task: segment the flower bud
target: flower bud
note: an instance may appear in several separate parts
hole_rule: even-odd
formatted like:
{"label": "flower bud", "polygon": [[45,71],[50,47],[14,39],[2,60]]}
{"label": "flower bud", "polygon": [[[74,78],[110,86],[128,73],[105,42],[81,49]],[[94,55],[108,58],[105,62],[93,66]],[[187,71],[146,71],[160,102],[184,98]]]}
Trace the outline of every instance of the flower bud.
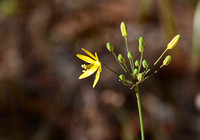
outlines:
{"label": "flower bud", "polygon": [[135,62],[135,66],[138,67],[139,67],[140,63],[139,60],[136,60]]}
{"label": "flower bud", "polygon": [[120,76],[119,74],[119,80],[124,83],[125,79],[125,77],[122,73]]}
{"label": "flower bud", "polygon": [[138,69],[134,69],[133,74],[136,75],[138,74]]}
{"label": "flower bud", "polygon": [[114,47],[109,41],[106,45],[108,50],[111,52],[115,51],[114,50]]}
{"label": "flower bud", "polygon": [[149,64],[145,58],[142,63],[142,64],[145,69],[148,69],[149,65]]}
{"label": "flower bud", "polygon": [[137,76],[138,81],[140,82],[144,81],[144,73],[139,73]]}
{"label": "flower bud", "polygon": [[145,46],[145,42],[143,37],[140,37],[139,40],[139,45],[142,45],[144,47]]}
{"label": "flower bud", "polygon": [[123,55],[121,54],[118,55],[118,61],[119,59],[120,63],[125,63],[125,59]]}
{"label": "flower bud", "polygon": [[143,47],[140,43],[139,46],[139,51],[140,53],[144,52],[144,45]]}
{"label": "flower bud", "polygon": [[171,43],[168,43],[167,47],[168,49],[172,49],[176,46],[179,41],[180,37],[180,35],[176,35],[170,42]]}
{"label": "flower bud", "polygon": [[132,52],[129,51],[127,56],[129,56],[127,57],[131,60],[133,60],[133,56]]}
{"label": "flower bud", "polygon": [[121,27],[120,25],[122,35],[123,37],[127,37],[128,33],[127,32],[127,28],[125,23],[123,22],[121,22]]}
{"label": "flower bud", "polygon": [[164,59],[163,64],[163,65],[167,66],[171,61],[171,56],[169,55]]}

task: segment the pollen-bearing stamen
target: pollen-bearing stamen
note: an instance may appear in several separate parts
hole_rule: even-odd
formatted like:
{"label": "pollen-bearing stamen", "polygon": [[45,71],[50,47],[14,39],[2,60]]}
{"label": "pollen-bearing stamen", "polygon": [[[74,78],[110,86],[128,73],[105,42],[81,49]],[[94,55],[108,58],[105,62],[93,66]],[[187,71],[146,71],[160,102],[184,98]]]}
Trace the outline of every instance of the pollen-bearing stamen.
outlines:
{"label": "pollen-bearing stamen", "polygon": [[85,64],[82,64],[81,67],[85,69],[87,69]]}

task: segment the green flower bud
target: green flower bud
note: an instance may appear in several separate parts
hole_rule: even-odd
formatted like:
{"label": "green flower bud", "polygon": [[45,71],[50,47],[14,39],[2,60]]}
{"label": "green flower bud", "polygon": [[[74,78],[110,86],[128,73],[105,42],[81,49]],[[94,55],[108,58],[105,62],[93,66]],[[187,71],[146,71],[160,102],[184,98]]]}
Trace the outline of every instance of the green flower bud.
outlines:
{"label": "green flower bud", "polygon": [[140,61],[138,60],[135,61],[135,66],[138,67],[140,66]]}
{"label": "green flower bud", "polygon": [[145,59],[144,59],[142,63],[143,67],[146,69],[148,69],[149,65],[148,61]]}
{"label": "green flower bud", "polygon": [[145,46],[145,42],[143,37],[140,37],[139,40],[139,45],[143,46],[144,47]]}
{"label": "green flower bud", "polygon": [[123,22],[121,22],[121,27],[120,25],[122,35],[123,37],[127,37],[128,33],[127,32],[127,28],[125,23]]}
{"label": "green flower bud", "polygon": [[140,37],[139,40],[139,52],[142,52],[140,53],[144,52],[144,50],[145,42],[143,37]]}
{"label": "green flower bud", "polygon": [[144,73],[139,73],[137,76],[138,81],[140,82],[144,81]]}
{"label": "green flower bud", "polygon": [[136,75],[138,74],[138,69],[134,69],[133,74]]}
{"label": "green flower bud", "polygon": [[119,74],[119,80],[124,83],[125,79],[125,77],[122,73],[120,76]]}
{"label": "green flower bud", "polygon": [[121,54],[118,55],[118,61],[119,59],[120,63],[125,63],[125,59],[123,55]]}
{"label": "green flower bud", "polygon": [[144,52],[144,45],[143,47],[140,43],[139,46],[139,51],[140,53]]}
{"label": "green flower bud", "polygon": [[167,66],[171,61],[171,56],[169,55],[164,59],[163,64],[163,65]]}
{"label": "green flower bud", "polygon": [[132,52],[129,51],[127,56],[129,56],[127,57],[131,60],[133,60],[133,56]]}
{"label": "green flower bud", "polygon": [[106,45],[108,50],[111,52],[115,51],[114,50],[114,47],[109,41]]}
{"label": "green flower bud", "polygon": [[168,49],[172,49],[176,46],[179,41],[180,37],[180,35],[176,35],[170,42],[167,46]]}

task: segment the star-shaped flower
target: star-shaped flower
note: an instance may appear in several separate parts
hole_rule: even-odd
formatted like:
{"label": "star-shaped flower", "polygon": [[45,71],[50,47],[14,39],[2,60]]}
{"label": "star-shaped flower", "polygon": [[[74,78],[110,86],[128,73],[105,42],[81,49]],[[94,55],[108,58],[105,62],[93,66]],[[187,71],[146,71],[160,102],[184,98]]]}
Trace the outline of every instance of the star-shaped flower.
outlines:
{"label": "star-shaped flower", "polygon": [[81,67],[84,69],[83,72],[84,73],[79,76],[79,79],[82,79],[88,77],[94,73],[96,71],[97,71],[96,74],[95,79],[93,84],[93,88],[94,88],[98,81],[100,76],[100,72],[102,71],[101,67],[101,63],[98,58],[97,53],[95,53],[95,56],[91,53],[83,48],[82,49],[86,54],[90,56],[90,57],[80,54],[76,54],[77,57],[82,60],[90,64],[85,65],[87,64],[85,64],[81,65]]}

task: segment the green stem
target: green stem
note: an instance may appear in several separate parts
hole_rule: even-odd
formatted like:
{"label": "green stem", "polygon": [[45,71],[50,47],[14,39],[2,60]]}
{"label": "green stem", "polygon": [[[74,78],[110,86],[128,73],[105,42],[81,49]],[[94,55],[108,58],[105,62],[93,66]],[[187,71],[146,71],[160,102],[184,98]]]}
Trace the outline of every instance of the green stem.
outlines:
{"label": "green stem", "polygon": [[142,63],[143,57],[143,52],[141,52],[140,63],[138,70],[139,74],[140,72],[141,67]]}
{"label": "green stem", "polygon": [[127,63],[123,63],[125,68],[126,69],[129,74],[130,72],[126,64]]}
{"label": "green stem", "polygon": [[[134,70],[134,65],[133,60],[129,59],[130,65],[132,70],[132,74]],[[127,37],[125,37],[125,42],[126,46],[127,54],[128,55],[129,50]]]}
{"label": "green stem", "polygon": [[119,76],[121,74],[119,74],[113,70],[105,64],[101,62],[104,66],[114,73]]}
{"label": "green stem", "polygon": [[127,63],[123,63],[127,71],[127,73],[132,81],[133,83],[134,81],[134,80],[126,64]]}
{"label": "green stem", "polygon": [[133,84],[128,84],[124,82],[122,83],[126,86],[131,86]]}
{"label": "green stem", "polygon": [[168,49],[167,47],[164,51],[154,64],[155,66],[157,64],[162,57],[166,52]]}
{"label": "green stem", "polygon": [[131,69],[132,67],[132,74],[134,71],[134,62],[135,61],[131,60],[132,65]]}
{"label": "green stem", "polygon": [[161,65],[160,68],[153,73],[147,77],[146,76],[145,80],[151,77],[156,74],[156,73],[160,71],[160,69],[165,65]]}
{"label": "green stem", "polygon": [[112,52],[115,58],[124,71],[127,73],[126,69],[125,69],[121,63],[119,61],[115,53],[113,52]]}
{"label": "green stem", "polygon": [[127,53],[129,52],[128,44],[127,37],[125,37],[125,40]]}
{"label": "green stem", "polygon": [[137,98],[138,109],[140,122],[141,134],[141,139],[144,140],[145,139],[144,134],[143,122],[142,113],[140,100],[139,91],[138,85],[135,85],[136,98]]}
{"label": "green stem", "polygon": [[154,64],[155,65],[151,66],[152,67],[148,69],[145,74],[146,74],[156,65],[166,52],[167,52],[168,48],[167,47],[164,51]]}
{"label": "green stem", "polygon": [[133,74],[134,70],[134,65],[133,60],[131,60],[129,59],[130,64],[132,72]]}

